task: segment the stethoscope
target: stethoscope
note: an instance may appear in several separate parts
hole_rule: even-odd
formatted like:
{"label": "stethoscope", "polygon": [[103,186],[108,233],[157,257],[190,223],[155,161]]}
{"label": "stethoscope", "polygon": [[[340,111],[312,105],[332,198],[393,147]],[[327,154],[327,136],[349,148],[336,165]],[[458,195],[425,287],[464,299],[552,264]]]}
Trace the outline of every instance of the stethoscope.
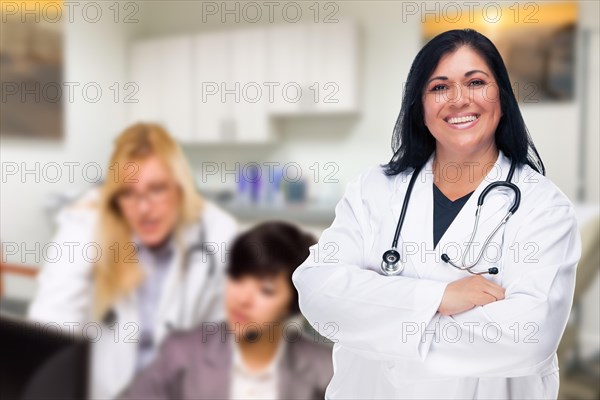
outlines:
{"label": "stethoscope", "polygon": [[[194,303],[192,310],[198,310],[200,301],[206,291],[205,289],[208,283],[215,273],[216,267],[216,261],[215,254],[207,250],[206,231],[204,221],[200,220],[200,232],[198,241],[197,241],[186,249],[183,261],[183,276],[188,276],[194,253],[206,254],[208,257],[208,269],[206,278],[200,291],[200,294]],[[178,321],[179,319],[179,327],[184,327],[184,317],[186,314],[186,305],[187,285],[183,278],[181,282],[183,289],[180,293],[180,304]],[[172,324],[168,323],[166,324],[170,331],[175,329]]]}
{"label": "stethoscope", "polygon": [[[516,185],[511,182],[516,166],[516,162],[512,161],[508,176],[505,181],[500,181],[491,183],[483,190],[478,199],[474,227],[470,238],[466,248],[461,257],[461,265],[458,265],[451,261],[449,257],[445,252],[441,257],[443,261],[460,270],[465,270],[474,275],[491,274],[498,274],[498,267],[493,267],[489,268],[485,271],[479,272],[473,272],[472,269],[478,264],[490,242],[495,235],[499,230],[519,208],[521,196],[520,190]],[[484,243],[481,250],[475,260],[471,265],[465,265],[465,258],[471,248],[479,223],[480,212],[485,198],[489,192],[498,187],[506,187],[513,191],[515,195],[512,206],[500,222],[487,238]],[[382,257],[381,269],[384,274],[389,276],[398,275],[404,270],[404,265],[401,261],[401,257],[397,247],[399,238],[406,214],[413,187],[422,167],[422,166],[414,170],[408,186],[395,232],[391,248],[385,252]]]}

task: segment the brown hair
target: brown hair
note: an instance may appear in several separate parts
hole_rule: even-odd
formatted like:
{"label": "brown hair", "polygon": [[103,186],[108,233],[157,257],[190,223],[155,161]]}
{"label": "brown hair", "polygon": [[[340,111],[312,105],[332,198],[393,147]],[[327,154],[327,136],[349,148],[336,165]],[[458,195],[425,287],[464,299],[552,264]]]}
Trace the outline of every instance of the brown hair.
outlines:
{"label": "brown hair", "polygon": [[233,243],[227,271],[227,275],[235,279],[248,275],[258,277],[274,276],[284,271],[287,276],[293,295],[289,310],[292,315],[300,312],[298,300],[298,294],[292,282],[291,277],[295,269],[306,260],[309,255],[309,247],[317,242],[316,238],[312,235],[302,231],[294,225],[284,222],[265,222],[251,229],[239,236]]}

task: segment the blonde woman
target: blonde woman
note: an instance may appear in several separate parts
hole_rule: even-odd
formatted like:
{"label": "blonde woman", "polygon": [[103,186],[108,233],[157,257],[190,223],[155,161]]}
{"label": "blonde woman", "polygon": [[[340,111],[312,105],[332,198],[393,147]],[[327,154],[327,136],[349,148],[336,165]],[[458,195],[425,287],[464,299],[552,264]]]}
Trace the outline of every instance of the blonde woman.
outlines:
{"label": "blonde woman", "polygon": [[118,137],[102,187],[87,194],[75,204],[66,208],[58,216],[59,230],[54,242],[75,250],[63,252],[59,259],[45,265],[39,275],[39,289],[29,311],[30,318],[80,332],[92,341],[91,392],[93,398],[114,398],[129,382],[134,375],[151,361],[159,344],[170,331],[192,327],[203,321],[217,321],[223,318],[222,300],[226,251],[237,230],[235,220],[214,205],[202,199],[195,189],[193,176],[180,148],[163,128],[152,124],[137,124],[128,128]]}

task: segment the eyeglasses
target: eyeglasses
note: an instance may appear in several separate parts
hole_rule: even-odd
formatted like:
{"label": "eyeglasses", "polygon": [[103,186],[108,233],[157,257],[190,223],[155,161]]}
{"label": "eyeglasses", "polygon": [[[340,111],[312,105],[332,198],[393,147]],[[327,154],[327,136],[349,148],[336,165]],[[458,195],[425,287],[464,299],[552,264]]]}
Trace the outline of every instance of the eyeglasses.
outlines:
{"label": "eyeglasses", "polygon": [[140,199],[146,199],[151,204],[157,204],[165,201],[174,185],[165,182],[150,185],[148,189],[141,193],[129,188],[125,189],[117,194],[117,202],[121,207],[130,208],[137,205]]}

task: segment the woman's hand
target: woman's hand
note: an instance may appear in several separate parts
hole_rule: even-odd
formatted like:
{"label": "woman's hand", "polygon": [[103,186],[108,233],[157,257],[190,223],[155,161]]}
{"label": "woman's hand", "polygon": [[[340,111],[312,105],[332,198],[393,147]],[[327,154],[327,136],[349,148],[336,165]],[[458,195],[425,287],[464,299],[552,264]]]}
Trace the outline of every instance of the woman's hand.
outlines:
{"label": "woman's hand", "polygon": [[468,310],[476,306],[484,305],[495,301],[504,299],[505,290],[500,286],[487,280],[479,275],[458,280],[451,283],[447,286],[438,310],[443,315],[454,315]]}

